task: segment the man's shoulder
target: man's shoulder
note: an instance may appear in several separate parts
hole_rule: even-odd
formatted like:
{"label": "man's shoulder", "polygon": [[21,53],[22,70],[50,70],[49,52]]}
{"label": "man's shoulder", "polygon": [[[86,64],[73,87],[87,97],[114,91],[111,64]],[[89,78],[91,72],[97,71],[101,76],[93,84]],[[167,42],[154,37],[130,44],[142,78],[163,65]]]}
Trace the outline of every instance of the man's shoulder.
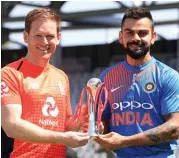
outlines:
{"label": "man's shoulder", "polygon": [[162,75],[168,75],[166,74],[171,75],[179,75],[177,71],[164,63],[156,59],[155,58],[156,64]]}
{"label": "man's shoulder", "polygon": [[19,64],[21,63],[22,59],[18,59],[20,60],[17,60],[8,64],[1,69],[8,69],[13,68],[14,69],[18,69]]}
{"label": "man's shoulder", "polygon": [[160,62],[162,61],[156,60],[156,62],[157,70],[162,78],[163,83],[168,83],[169,81],[173,81],[177,80],[178,83],[179,81],[179,73],[174,69],[164,63]]}
{"label": "man's shoulder", "polygon": [[62,70],[58,68],[57,68],[54,66],[50,64],[50,69],[52,70],[51,73],[62,76],[66,78],[67,76],[67,74]]}
{"label": "man's shoulder", "polygon": [[21,59],[18,60],[8,64],[2,68],[1,67],[1,72],[14,73],[15,73],[19,70],[17,70],[21,62]]}

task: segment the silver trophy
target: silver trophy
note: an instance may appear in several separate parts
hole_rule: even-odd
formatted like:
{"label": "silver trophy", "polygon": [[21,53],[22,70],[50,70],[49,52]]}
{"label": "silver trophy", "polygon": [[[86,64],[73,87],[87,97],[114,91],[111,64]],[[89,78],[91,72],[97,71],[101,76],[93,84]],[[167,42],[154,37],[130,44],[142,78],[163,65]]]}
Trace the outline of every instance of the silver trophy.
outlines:
{"label": "silver trophy", "polygon": [[[104,85],[104,83],[102,83],[100,79],[96,78],[91,78],[87,83],[87,87],[89,87],[91,91],[92,98],[91,98],[89,106],[88,104],[89,119],[88,132],[89,136],[93,137],[97,137],[99,134],[99,124],[101,120],[101,116],[104,109],[107,103],[107,98],[108,94],[107,90]],[[104,96],[104,100],[102,102],[102,96]]]}
{"label": "silver trophy", "polygon": [[[74,115],[74,121],[77,122],[79,118],[81,111],[83,105],[88,107],[89,118],[88,129],[88,133],[91,138],[97,137],[99,134],[99,125],[101,121],[102,112],[103,112],[106,105],[107,104],[108,92],[105,86],[105,84],[100,81],[101,80],[97,78],[93,78],[88,81],[87,86],[83,88],[81,93],[79,101]],[[82,103],[85,102],[85,104]]]}

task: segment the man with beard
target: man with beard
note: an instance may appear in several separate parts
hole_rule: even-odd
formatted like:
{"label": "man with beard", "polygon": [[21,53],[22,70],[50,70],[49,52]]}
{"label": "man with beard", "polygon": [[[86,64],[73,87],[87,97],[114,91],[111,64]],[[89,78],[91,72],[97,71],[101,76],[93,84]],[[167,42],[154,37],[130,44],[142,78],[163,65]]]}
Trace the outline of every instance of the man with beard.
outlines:
{"label": "man with beard", "polygon": [[103,130],[104,135],[100,135],[95,141],[108,150],[114,150],[118,158],[174,158],[177,145],[176,141],[179,137],[179,73],[151,56],[150,51],[151,46],[153,45],[156,39],[156,33],[154,30],[153,20],[151,14],[147,9],[134,7],[126,10],[125,14],[122,20],[121,29],[119,36],[119,42],[123,45],[125,53],[127,54],[126,60],[110,67],[105,70],[100,76],[101,81],[106,83],[107,88],[109,91],[109,102],[102,116]]}

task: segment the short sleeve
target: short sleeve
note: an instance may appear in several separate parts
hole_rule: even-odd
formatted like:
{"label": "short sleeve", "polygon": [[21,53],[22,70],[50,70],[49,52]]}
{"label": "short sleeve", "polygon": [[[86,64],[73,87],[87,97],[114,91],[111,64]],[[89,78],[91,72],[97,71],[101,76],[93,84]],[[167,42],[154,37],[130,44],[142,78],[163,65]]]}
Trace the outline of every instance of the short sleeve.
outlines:
{"label": "short sleeve", "polygon": [[163,78],[163,88],[161,100],[161,110],[163,115],[166,114],[174,112],[179,112],[179,73],[173,70],[174,71],[168,71],[164,73]]}
{"label": "short sleeve", "polygon": [[14,72],[17,70],[12,69],[14,68],[5,67],[1,69],[1,106],[8,104],[21,104],[20,89],[20,74],[19,76],[17,72]]}

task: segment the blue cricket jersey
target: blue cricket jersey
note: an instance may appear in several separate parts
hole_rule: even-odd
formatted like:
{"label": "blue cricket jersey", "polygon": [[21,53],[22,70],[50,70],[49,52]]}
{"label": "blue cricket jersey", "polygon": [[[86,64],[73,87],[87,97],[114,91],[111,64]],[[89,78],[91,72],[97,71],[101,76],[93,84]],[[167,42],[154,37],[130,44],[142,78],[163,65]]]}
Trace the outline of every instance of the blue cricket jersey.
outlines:
{"label": "blue cricket jersey", "polygon": [[[118,133],[122,135],[127,136],[133,135],[156,127],[164,123],[163,115],[174,112],[179,112],[179,73],[171,68],[152,57],[148,62],[140,66],[131,66],[125,61],[119,63],[108,68],[101,73],[100,77],[101,81],[106,83],[107,88],[109,91],[109,103],[106,108],[104,112],[102,117],[106,119],[110,119],[110,131]],[[151,158],[172,158],[173,153],[177,147],[177,141],[171,141],[171,142],[159,145],[134,147],[123,148],[115,151],[115,152],[119,158],[138,158],[142,157]]]}

